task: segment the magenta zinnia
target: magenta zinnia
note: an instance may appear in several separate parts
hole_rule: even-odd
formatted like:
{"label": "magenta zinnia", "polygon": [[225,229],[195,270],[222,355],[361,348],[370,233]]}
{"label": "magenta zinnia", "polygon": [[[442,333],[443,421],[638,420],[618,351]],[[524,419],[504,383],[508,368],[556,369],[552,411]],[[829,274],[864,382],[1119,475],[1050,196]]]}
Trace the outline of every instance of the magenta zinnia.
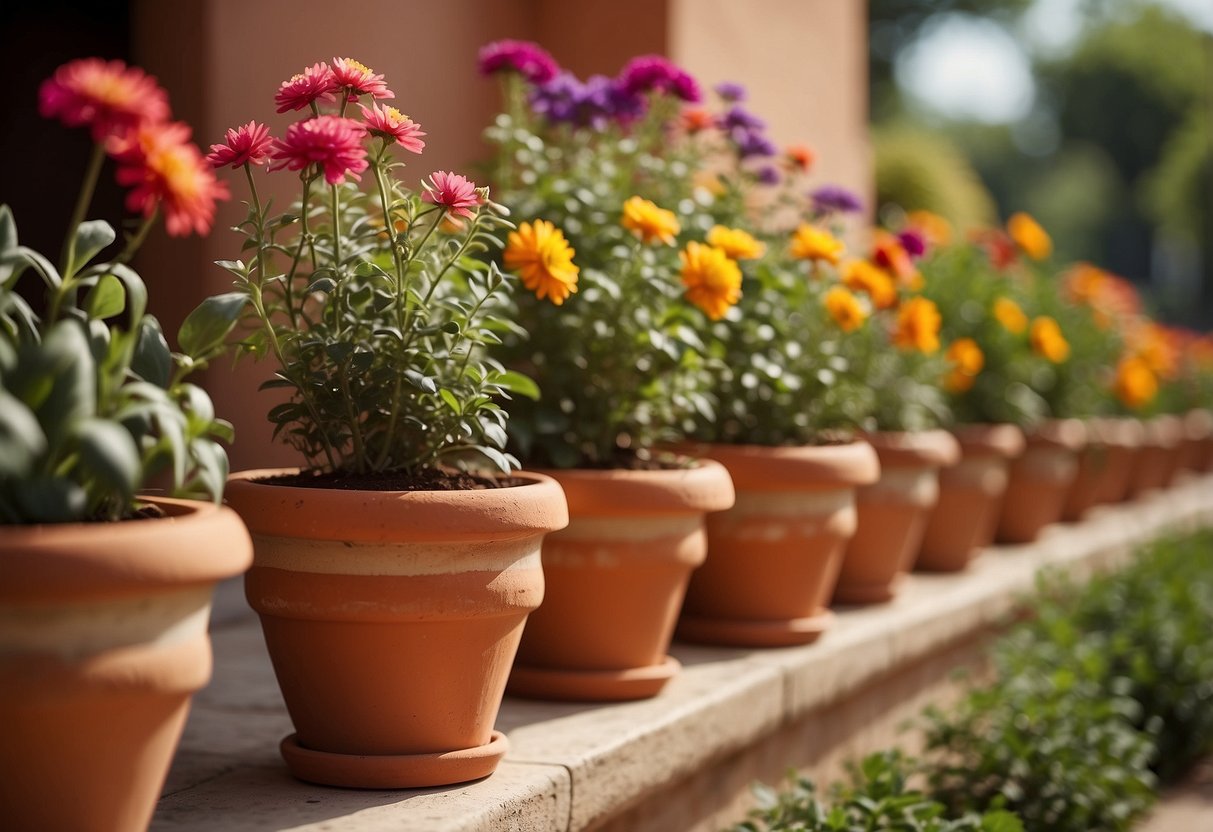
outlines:
{"label": "magenta zinnia", "polygon": [[688,103],[698,103],[703,98],[699,86],[693,77],[676,65],[659,55],[647,55],[633,58],[621,71],[618,77],[618,85],[626,94],[635,95],[652,92],[662,92],[676,97]]}
{"label": "magenta zinnia", "polygon": [[100,142],[108,136],[147,122],[159,122],[167,119],[170,113],[167,95],[154,78],[135,67],[129,67],[117,60],[107,62],[96,57],[69,62],[58,68],[52,77],[43,82],[39,91],[39,111],[44,118],[57,118],[68,127],[89,126],[94,140]]}
{"label": "magenta zinnia", "polygon": [[479,71],[486,75],[504,71],[512,71],[520,74],[532,84],[541,85],[551,81],[559,74],[559,65],[548,52],[534,42],[504,39],[490,43],[480,49],[478,56]]}
{"label": "magenta zinnia", "polygon": [[359,95],[368,94],[377,99],[388,99],[396,97],[387,87],[382,74],[375,74],[373,70],[358,61],[347,58],[334,58],[332,64],[332,73],[338,87],[348,90],[348,102],[356,101]]}
{"label": "magenta zinnia", "polygon": [[184,236],[192,231],[203,235],[210,230],[217,200],[228,199],[227,187],[217,180],[198,148],[189,141],[190,127],[180,122],[143,124],[121,137],[110,137],[106,149],[119,165],[116,176],[119,184],[131,188],[126,200],[127,209],[149,218],[159,207],[164,210],[167,232],[173,236]]}
{"label": "magenta zinnia", "polygon": [[251,120],[247,125],[236,128],[229,128],[226,132],[224,143],[212,144],[207,159],[213,167],[220,168],[229,165],[234,169],[246,164],[261,165],[268,162],[273,140],[266,126]]}
{"label": "magenta zinnia", "polygon": [[360,174],[368,165],[362,141],[366,129],[357,121],[336,116],[326,115],[298,122],[290,126],[282,139],[274,139],[271,170],[285,168],[298,171],[315,164],[321,169],[328,185],[339,184],[347,174],[360,180]]}
{"label": "magenta zinnia", "polygon": [[339,87],[328,64],[321,62],[306,68],[302,72],[283,82],[275,96],[278,113],[303,109],[321,100],[329,102],[336,101],[333,94]]}
{"label": "magenta zinnia", "polygon": [[360,105],[366,124],[367,130],[373,135],[394,142],[410,152],[421,154],[426,144],[419,138],[426,135],[415,122],[395,108],[390,106],[381,107],[374,103],[370,109]]}
{"label": "magenta zinnia", "polygon": [[430,180],[421,182],[425,192],[422,197],[423,200],[443,207],[451,214],[469,218],[473,216],[472,209],[482,204],[484,199],[477,189],[474,183],[463,176],[452,172],[437,171],[431,175]]}

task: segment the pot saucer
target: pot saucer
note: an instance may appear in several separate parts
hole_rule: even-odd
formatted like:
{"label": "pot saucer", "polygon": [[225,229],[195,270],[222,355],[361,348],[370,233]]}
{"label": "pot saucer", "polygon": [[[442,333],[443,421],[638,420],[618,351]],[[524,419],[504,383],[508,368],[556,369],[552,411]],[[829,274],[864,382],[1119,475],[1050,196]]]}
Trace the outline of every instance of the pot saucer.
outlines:
{"label": "pot saucer", "polygon": [[800,645],[812,643],[833,625],[835,615],[829,610],[824,608],[811,616],[792,619],[770,620],[746,620],[684,616],[680,618],[676,632],[676,638],[687,642],[728,646],[753,647],[775,647]]}
{"label": "pot saucer", "polygon": [[624,701],[649,698],[657,695],[669,680],[679,672],[681,665],[676,659],[667,655],[661,664],[619,670],[591,671],[529,667],[514,664],[507,686],[507,693],[524,698],[591,702]]}
{"label": "pot saucer", "polygon": [[490,742],[485,745],[445,752],[397,755],[362,755],[327,752],[310,749],[299,744],[296,734],[287,735],[280,744],[280,751],[293,775],[302,780],[325,785],[372,789],[421,788],[461,783],[486,777],[493,772],[508,749],[508,741],[503,733],[493,730]]}

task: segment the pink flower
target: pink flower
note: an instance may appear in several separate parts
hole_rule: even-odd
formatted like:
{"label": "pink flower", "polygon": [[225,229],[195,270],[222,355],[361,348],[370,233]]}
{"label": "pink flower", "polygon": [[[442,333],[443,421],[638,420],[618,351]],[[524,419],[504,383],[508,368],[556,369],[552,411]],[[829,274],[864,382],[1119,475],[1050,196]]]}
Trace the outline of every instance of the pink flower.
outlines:
{"label": "pink flower", "polygon": [[333,93],[340,89],[331,69],[323,61],[306,68],[302,72],[283,82],[275,95],[278,113],[303,109],[320,100],[331,102],[336,101]]}
{"label": "pink flower", "polygon": [[39,111],[44,118],[56,118],[69,127],[90,126],[94,141],[102,141],[108,136],[147,122],[165,121],[170,114],[167,94],[152,77],[135,67],[128,67],[121,61],[115,60],[107,62],[99,58],[88,58],[70,62],[59,67],[51,77],[43,82],[39,91]]}
{"label": "pink flower", "polygon": [[110,136],[106,149],[119,165],[116,176],[118,183],[131,189],[126,198],[127,209],[149,217],[158,207],[164,210],[167,232],[173,236],[183,236],[193,231],[201,235],[210,231],[217,200],[227,199],[229,195],[226,185],[218,181],[198,148],[189,141],[190,128],[182,122],[144,123],[121,136]]}
{"label": "pink flower", "polygon": [[347,58],[334,58],[332,72],[338,87],[348,89],[348,101],[354,102],[360,94],[370,94],[373,98],[380,99],[395,98],[394,93],[387,88],[383,75],[374,73],[372,69],[355,60]]}
{"label": "pink flower", "polygon": [[265,164],[269,159],[269,154],[272,144],[272,139],[266,126],[252,121],[238,128],[229,128],[226,132],[226,144],[212,144],[207,159],[213,167],[220,168],[229,165],[234,169],[246,164],[259,165]]}
{"label": "pink flower", "polygon": [[552,81],[559,72],[559,66],[550,54],[534,42],[504,39],[490,43],[481,48],[478,55],[478,64],[480,72],[485,75],[506,71],[517,72],[533,84],[540,85]]}
{"label": "pink flower", "polygon": [[420,154],[426,145],[419,137],[426,135],[415,122],[394,107],[374,104],[371,109],[359,105],[366,122],[365,127],[372,135],[393,141],[411,152]]}
{"label": "pink flower", "polygon": [[325,115],[295,123],[288,128],[284,138],[273,140],[271,171],[285,168],[298,171],[315,164],[322,168],[326,180],[331,186],[340,183],[348,173],[357,180],[368,165],[362,141],[366,133],[365,127],[355,120],[329,115]]}
{"label": "pink flower", "polygon": [[422,185],[425,191],[422,200],[442,206],[450,213],[458,216],[470,218],[474,215],[470,209],[484,203],[484,196],[478,192],[474,183],[463,176],[452,172],[439,171],[432,174],[429,182],[423,181]]}

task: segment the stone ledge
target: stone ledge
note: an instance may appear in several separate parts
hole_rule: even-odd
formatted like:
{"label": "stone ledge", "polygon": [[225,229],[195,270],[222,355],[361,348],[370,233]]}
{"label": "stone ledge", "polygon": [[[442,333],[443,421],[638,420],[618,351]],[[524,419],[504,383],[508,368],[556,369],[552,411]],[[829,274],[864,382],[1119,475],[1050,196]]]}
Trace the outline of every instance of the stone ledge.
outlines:
{"label": "stone ledge", "polygon": [[216,659],[215,681],[198,696],[151,828],[168,830],[394,830],[438,832],[485,830],[579,830],[602,826],[645,799],[813,715],[878,680],[941,652],[997,623],[1045,569],[1058,568],[1080,576],[1124,562],[1135,546],[1170,531],[1213,525],[1213,476],[1186,479],[1177,487],[1130,504],[1095,509],[1083,523],[1051,527],[1036,544],[990,549],[963,575],[911,575],[896,601],[882,606],[840,609],[836,627],[813,646],[756,651],[675,644],[672,652],[686,668],[656,700],[613,705],[530,702],[507,697],[497,725],[510,736],[511,751],[497,773],[483,781],[443,789],[400,791],[343,790],[301,783],[289,776],[277,753],[277,741],[291,729],[254,617],[229,614],[213,633]]}

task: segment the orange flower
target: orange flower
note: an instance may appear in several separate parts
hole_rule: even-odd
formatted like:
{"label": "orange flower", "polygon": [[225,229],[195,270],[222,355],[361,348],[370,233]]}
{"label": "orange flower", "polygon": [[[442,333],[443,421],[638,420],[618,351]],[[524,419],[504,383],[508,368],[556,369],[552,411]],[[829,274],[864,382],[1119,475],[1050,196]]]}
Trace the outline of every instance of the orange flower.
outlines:
{"label": "orange flower", "polygon": [[1155,375],[1160,378],[1173,379],[1178,375],[1179,352],[1175,347],[1175,343],[1169,332],[1163,327],[1151,322],[1140,325],[1130,331],[1127,340],[1130,350],[1138,357],[1145,361]]}
{"label": "orange flower", "polygon": [[997,270],[1001,271],[1006,269],[1015,263],[1017,259],[1017,250],[1011,239],[1003,231],[996,229],[982,229],[970,232],[970,238],[982,247],[991,263]]}
{"label": "orange flower", "polygon": [[681,230],[675,214],[671,211],[660,208],[652,202],[639,196],[633,196],[624,203],[622,221],[623,227],[633,231],[646,243],[657,241],[667,245],[674,245],[676,236]]}
{"label": "orange flower", "polygon": [[695,134],[713,128],[716,122],[714,116],[704,108],[687,108],[682,111],[680,118],[681,127],[688,133]]}
{"label": "orange flower", "polygon": [[879,266],[895,276],[900,284],[914,290],[921,288],[922,278],[908,252],[897,237],[884,230],[876,230],[872,260]]}
{"label": "orange flower", "polygon": [[516,231],[510,231],[503,261],[509,270],[517,272],[528,290],[533,291],[539,299],[549,298],[554,305],[561,306],[570,294],[576,292],[579,269],[572,261],[575,251],[570,247],[561,230],[546,220],[537,220],[533,223],[522,222]]}
{"label": "orange flower", "polygon": [[887,309],[896,305],[898,296],[896,285],[888,273],[866,260],[853,260],[843,266],[842,279],[845,286],[854,291],[861,291],[868,295],[877,309]]}
{"label": "orange flower", "polygon": [[785,150],[787,160],[791,168],[802,173],[807,173],[811,168],[816,158],[813,150],[807,145],[800,144],[790,146]]}
{"label": "orange flower", "polygon": [[894,344],[904,350],[915,350],[925,353],[932,353],[938,350],[940,346],[939,333],[942,321],[936,304],[930,300],[917,295],[903,302],[898,311],[897,323],[893,338]]}
{"label": "orange flower", "polygon": [[793,234],[790,249],[791,256],[798,259],[813,260],[823,260],[837,266],[845,250],[844,243],[825,230],[806,223],[800,225]]}
{"label": "orange flower", "polygon": [[1117,367],[1113,390],[1118,399],[1128,408],[1138,409],[1152,401],[1158,393],[1158,380],[1147,362],[1137,356],[1126,356],[1120,360]]}
{"label": "orange flower", "polygon": [[1007,297],[1001,297],[995,301],[993,309],[994,316],[1006,331],[1016,334],[1022,334],[1028,326],[1028,318],[1016,302]]}
{"label": "orange flower", "polygon": [[970,338],[961,338],[951,344],[946,353],[946,358],[953,366],[945,381],[945,385],[950,392],[957,393],[968,391],[973,385],[976,377],[984,367],[984,354],[976,342]]}
{"label": "orange flower", "polygon": [[1051,239],[1047,233],[1034,218],[1023,212],[1018,212],[1011,216],[1007,224],[1007,231],[1013,241],[1028,257],[1038,261],[1045,259],[1051,254],[1053,248]]}
{"label": "orange flower", "polygon": [[728,257],[722,249],[692,241],[680,255],[682,263],[681,278],[686,290],[687,299],[706,313],[710,319],[719,321],[740,298],[742,275],[737,263]]}
{"label": "orange flower", "polygon": [[745,230],[728,228],[717,224],[708,232],[706,240],[709,245],[722,249],[729,257],[735,260],[754,259],[762,256],[766,247]]}
{"label": "orange flower", "polygon": [[833,320],[844,332],[851,332],[861,326],[869,315],[857,297],[845,288],[841,286],[834,286],[826,294],[824,300],[825,307]]}
{"label": "orange flower", "polygon": [[952,236],[952,227],[948,220],[941,216],[932,212],[924,210],[911,211],[907,216],[907,221],[910,227],[921,232],[931,247],[945,246],[951,242]]}
{"label": "orange flower", "polygon": [[1069,357],[1070,347],[1063,335],[1060,326],[1054,318],[1047,316],[1040,316],[1032,321],[1029,335],[1029,339],[1034,351],[1054,363],[1061,363]]}

